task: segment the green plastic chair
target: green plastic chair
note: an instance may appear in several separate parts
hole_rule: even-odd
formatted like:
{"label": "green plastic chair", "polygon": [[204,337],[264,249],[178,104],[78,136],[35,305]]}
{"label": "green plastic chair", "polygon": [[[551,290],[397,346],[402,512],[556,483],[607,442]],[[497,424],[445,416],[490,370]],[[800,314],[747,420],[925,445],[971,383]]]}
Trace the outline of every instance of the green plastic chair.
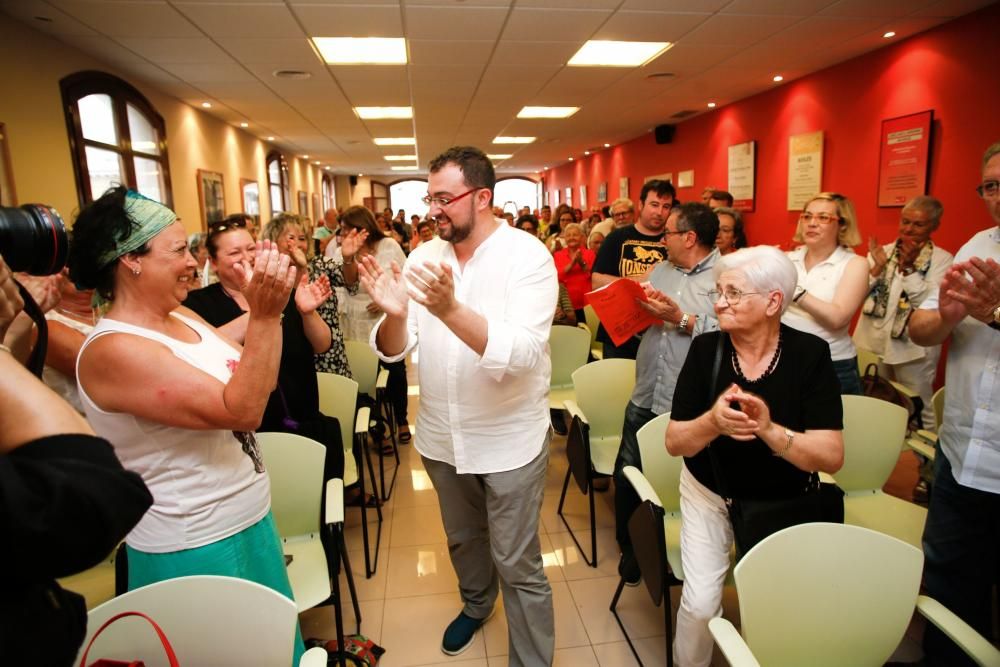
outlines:
{"label": "green plastic chair", "polygon": [[[587,364],[572,372],[576,401],[565,401],[565,408],[573,418],[567,439],[567,457],[569,464],[561,494],[557,512],[569,532],[586,563],[597,568],[596,527],[593,482],[594,478],[611,476],[620,443],[625,409],[635,385],[635,361],[630,359],[608,359]],[[588,496],[591,539],[591,556],[589,560],[563,513],[564,504],[571,476],[575,479],[581,493]]]}
{"label": "green plastic chair", "polygon": [[880,667],[889,659],[905,634],[915,608],[957,642],[980,665],[1000,666],[1000,652],[971,628],[934,600],[918,595],[924,556],[919,549],[886,535],[857,526],[823,523],[797,525],[773,534],[751,549],[735,567],[735,579],[739,602],[742,635],[724,617],[710,620],[709,630],[732,667],[766,666],[771,667]]}
{"label": "green plastic chair", "polygon": [[[325,506],[321,507],[326,448],[316,441],[294,434],[279,432],[266,432],[257,435],[270,481],[271,491],[271,508],[284,553],[292,558],[286,568],[296,603],[300,612],[333,601],[338,642],[342,642],[343,628],[339,582],[340,562],[343,561],[359,633],[361,620],[356,591],[343,532],[344,512],[342,479],[331,479],[326,482]],[[328,563],[327,552],[335,558]],[[332,541],[324,546],[327,534]]]}
{"label": "green plastic chair", "polygon": [[932,395],[932,404],[935,416],[935,431],[920,429],[915,432],[914,437],[908,438],[906,442],[907,447],[929,460],[933,461],[936,454],[936,446],[943,419],[945,398],[945,387],[941,387]]}
{"label": "green plastic chair", "polygon": [[[359,392],[370,397],[375,407],[376,417],[381,416],[387,425],[395,463],[390,483],[386,486],[384,456],[379,456],[379,476],[381,501],[389,501],[393,490],[400,464],[394,414],[386,395],[389,370],[379,367],[379,359],[368,343],[354,340],[346,340],[345,350],[353,378],[358,384]],[[369,424],[370,428],[376,425],[376,420],[372,419]]]}
{"label": "green plastic chair", "polygon": [[361,503],[361,522],[365,556],[366,578],[371,578],[377,567],[383,519],[382,509],[376,483],[374,469],[369,450],[365,445],[370,419],[370,410],[367,406],[357,409],[358,383],[352,379],[332,373],[318,372],[319,404],[321,413],[337,418],[340,424],[344,450],[344,469],[343,482],[346,487],[359,482],[361,498],[365,498],[366,486],[363,471],[359,469],[362,454],[364,455],[369,473],[369,478],[376,502],[377,526],[375,549],[372,556],[368,528],[366,503]]}
{"label": "green plastic chair", "polygon": [[594,359],[599,360],[603,359],[603,344],[597,341],[596,338],[600,321],[595,311],[592,306],[588,304],[584,308],[586,324],[591,336],[590,341],[590,352]]}
{"label": "green plastic chair", "polygon": [[555,325],[552,326],[549,340],[552,370],[550,383],[549,404],[551,409],[563,410],[566,400],[575,400],[572,373],[587,363],[590,341],[590,333],[586,328]]}
{"label": "green plastic chair", "polygon": [[844,412],[844,466],[831,476],[844,492],[845,523],[872,529],[895,537],[919,549],[927,513],[925,508],[886,494],[882,490],[898,461],[902,444],[905,440],[908,416],[905,409],[895,404],[865,396],[844,395],[842,399]]}

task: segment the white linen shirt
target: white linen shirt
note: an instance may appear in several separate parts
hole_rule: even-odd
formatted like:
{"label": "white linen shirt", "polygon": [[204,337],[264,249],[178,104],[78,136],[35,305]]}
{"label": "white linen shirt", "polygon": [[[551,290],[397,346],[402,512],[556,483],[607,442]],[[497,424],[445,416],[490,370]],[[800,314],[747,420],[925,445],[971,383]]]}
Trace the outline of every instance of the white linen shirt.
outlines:
{"label": "white linen shirt", "polygon": [[[830,256],[807,271],[805,267],[806,246],[801,246],[786,253],[796,268],[798,275],[798,285],[803,287],[812,295],[824,301],[833,302],[836,291],[847,265],[856,256],[853,250],[839,245]],[[830,347],[831,357],[834,361],[850,359],[856,357],[856,350],[849,333],[850,322],[834,332],[820,325],[809,313],[793,302],[781,317],[782,323],[798,330],[813,334],[827,341]]]}
{"label": "white linen shirt", "polygon": [[[1000,332],[967,315],[952,331],[947,360],[945,405],[939,440],[942,450],[951,464],[956,481],[964,486],[993,493],[1000,493],[1000,371]],[[955,264],[976,257],[1000,261],[1000,229],[995,227],[975,234],[955,255]],[[939,305],[939,290],[937,286],[920,305],[920,309],[937,310]]]}
{"label": "white linen shirt", "polygon": [[540,453],[550,424],[548,396],[551,376],[549,338],[558,292],[557,273],[551,256],[539,240],[503,223],[480,245],[461,269],[451,243],[438,238],[419,244],[406,261],[404,277],[412,266],[426,261],[451,265],[456,300],[487,319],[488,341],[481,357],[424,307],[409,301],[406,345],[400,354],[389,357],[377,349],[376,336],[386,317],[382,317],[371,332],[370,345],[385,362],[398,361],[418,345],[420,400],[413,445],[425,457],[453,465],[459,474],[478,474],[510,471],[526,465]]}

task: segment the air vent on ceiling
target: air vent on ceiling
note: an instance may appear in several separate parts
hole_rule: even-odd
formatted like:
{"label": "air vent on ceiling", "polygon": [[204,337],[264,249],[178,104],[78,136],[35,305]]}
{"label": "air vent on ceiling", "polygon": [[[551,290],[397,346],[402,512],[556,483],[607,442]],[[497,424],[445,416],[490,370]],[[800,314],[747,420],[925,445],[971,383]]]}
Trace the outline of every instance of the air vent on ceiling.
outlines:
{"label": "air vent on ceiling", "polygon": [[650,81],[658,81],[671,78],[675,76],[674,73],[668,72],[657,72],[646,75],[646,79]]}
{"label": "air vent on ceiling", "polygon": [[301,80],[305,80],[311,78],[312,74],[310,72],[299,70],[276,70],[272,73],[274,77],[282,79]]}
{"label": "air vent on ceiling", "polygon": [[681,110],[671,115],[669,118],[673,120],[680,120],[691,116],[699,112],[693,110]]}

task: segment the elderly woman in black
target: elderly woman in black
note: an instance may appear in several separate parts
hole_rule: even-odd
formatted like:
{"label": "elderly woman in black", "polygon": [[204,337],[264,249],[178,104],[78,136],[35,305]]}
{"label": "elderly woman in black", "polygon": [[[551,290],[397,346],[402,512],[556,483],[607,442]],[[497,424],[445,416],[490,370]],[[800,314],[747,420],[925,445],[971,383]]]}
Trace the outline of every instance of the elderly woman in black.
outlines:
{"label": "elderly woman in black", "polygon": [[[704,334],[694,340],[677,382],[665,447],[673,456],[685,456],[680,485],[682,509],[681,550],[685,576],[674,644],[674,661],[686,667],[709,666],[713,647],[706,623],[720,614],[723,585],[730,564],[733,530],[723,496],[740,499],[793,498],[805,492],[815,471],[836,472],[843,463],[842,408],[839,385],[825,340],[780,324],[782,315],[796,286],[797,274],[794,265],[781,251],[764,245],[740,250],[719,259],[714,269],[716,279],[715,308],[721,331]],[[719,369],[714,386],[710,386],[720,338],[722,342]]]}

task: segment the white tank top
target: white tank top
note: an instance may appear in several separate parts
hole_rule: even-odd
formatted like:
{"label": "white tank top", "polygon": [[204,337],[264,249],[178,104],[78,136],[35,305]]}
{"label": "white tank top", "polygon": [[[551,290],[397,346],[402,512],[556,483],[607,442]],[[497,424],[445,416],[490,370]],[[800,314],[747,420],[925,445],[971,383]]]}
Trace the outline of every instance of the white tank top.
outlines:
{"label": "white tank top", "polygon": [[[127,414],[104,411],[95,405],[78,379],[79,390],[87,418],[97,434],[110,441],[124,467],[140,474],[153,496],[155,502],[126,538],[128,545],[144,552],[165,553],[203,546],[233,535],[263,518],[270,509],[269,481],[261,462],[256,467],[251,452],[260,461],[255,441],[241,434],[248,443],[246,449],[232,430],[196,430],[173,427]],[[210,328],[189,318],[171,313],[200,336],[199,343],[187,343],[154,331],[107,318],[101,319],[83,344],[77,364],[91,342],[102,335],[120,333],[138,336],[158,342],[170,349],[174,356],[227,384],[241,355]]]}

